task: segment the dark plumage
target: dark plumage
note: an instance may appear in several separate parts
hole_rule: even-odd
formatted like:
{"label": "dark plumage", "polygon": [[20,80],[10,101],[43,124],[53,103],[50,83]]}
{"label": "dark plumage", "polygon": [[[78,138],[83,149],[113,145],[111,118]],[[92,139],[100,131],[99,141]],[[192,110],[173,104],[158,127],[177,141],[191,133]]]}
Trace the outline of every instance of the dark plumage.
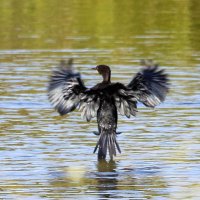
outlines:
{"label": "dark plumage", "polygon": [[97,70],[99,74],[101,74],[103,78],[102,82],[89,89],[85,87],[80,74],[76,73],[72,70],[72,59],[67,63],[62,62],[60,67],[57,68],[53,73],[50,80],[48,90],[49,99],[57,111],[62,115],[64,115],[72,111],[77,108],[82,111],[82,116],[89,122],[93,117],[97,117],[98,128],[98,132],[95,132],[95,135],[99,135],[99,139],[93,153],[95,153],[98,148],[98,159],[105,159],[108,150],[111,160],[116,154],[116,148],[120,153],[121,151],[116,139],[117,132],[116,131],[117,127],[118,113],[127,117],[135,116],[137,111],[137,101],[141,102],[148,107],[154,107],[163,101],[164,101],[168,88],[168,79],[163,70],[158,69],[158,66],[144,61],[145,68],[143,69],[134,76],[128,85],[125,85],[121,83],[111,83],[111,71],[109,67],[105,65],[99,65],[93,69]]}

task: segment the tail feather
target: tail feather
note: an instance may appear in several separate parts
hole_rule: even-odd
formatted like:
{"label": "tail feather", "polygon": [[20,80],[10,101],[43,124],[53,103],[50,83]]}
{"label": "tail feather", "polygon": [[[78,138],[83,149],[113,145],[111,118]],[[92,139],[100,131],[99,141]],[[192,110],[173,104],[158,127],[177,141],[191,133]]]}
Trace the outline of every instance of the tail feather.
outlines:
{"label": "tail feather", "polygon": [[119,153],[121,153],[121,151],[118,143],[117,142],[116,137],[116,133],[109,133],[106,131],[102,131],[100,134],[99,140],[98,141],[95,147],[94,152],[95,153],[97,149],[98,148],[99,148],[98,153],[98,158],[101,159],[105,159],[107,154],[107,150],[109,153],[110,159],[112,160],[114,155],[115,157],[116,155],[116,147]]}
{"label": "tail feather", "polygon": [[109,143],[108,147],[109,145],[109,152],[110,158],[112,158],[114,154],[115,157],[116,155],[116,151],[115,146],[116,136],[113,134],[112,133],[108,139],[109,141],[108,145]]}
{"label": "tail feather", "polygon": [[115,140],[115,144],[119,153],[121,153],[121,150],[119,145],[117,141],[118,140]]}

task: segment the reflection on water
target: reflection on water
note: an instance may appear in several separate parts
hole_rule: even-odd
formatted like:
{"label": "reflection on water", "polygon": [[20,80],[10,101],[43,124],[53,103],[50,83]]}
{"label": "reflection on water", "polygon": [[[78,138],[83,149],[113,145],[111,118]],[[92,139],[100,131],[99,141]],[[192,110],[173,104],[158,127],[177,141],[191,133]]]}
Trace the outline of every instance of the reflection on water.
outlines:
{"label": "reflection on water", "polygon": [[[91,1],[64,1],[60,3],[52,1],[26,1],[2,0],[0,10],[0,87],[1,91],[0,100],[0,199],[107,199],[152,199],[157,200],[190,199],[198,200],[200,196],[199,187],[200,171],[199,167],[200,159],[200,137],[199,133],[200,97],[199,89],[200,81],[200,73],[199,66],[200,56],[199,1],[195,0],[173,1],[160,1],[154,0],[150,2],[136,1],[103,1],[95,4]],[[170,75],[171,83],[171,88],[166,102],[154,110],[148,109],[139,104],[139,112],[136,118],[127,119],[123,117],[119,117],[118,131],[123,132],[117,137],[123,154],[118,154],[113,162],[106,161],[98,162],[96,156],[92,153],[97,140],[93,133],[97,129],[95,119],[90,124],[82,120],[79,112],[74,112],[62,118],[53,110],[48,101],[46,93],[48,78],[52,69],[62,60],[74,57],[76,69],[81,71],[85,84],[90,87],[102,79],[89,68],[102,63],[109,64],[112,69],[112,80],[127,83],[139,69],[138,65],[141,58],[152,58],[157,60]]]}
{"label": "reflection on water", "polygon": [[119,168],[120,161],[97,161],[95,168],[93,165],[92,170],[88,170],[83,164],[78,166],[75,163],[73,166],[67,167],[56,168],[57,172],[51,169],[51,175],[52,177],[49,181],[49,186],[51,189],[48,194],[49,197],[55,197],[59,194],[59,198],[82,198],[82,197],[103,199],[112,198],[117,199],[126,198],[139,199],[148,198],[152,196],[168,196],[167,185],[163,178],[159,172],[159,167],[155,167],[139,168],[135,169],[130,167]]}
{"label": "reflection on water", "polygon": [[98,188],[94,188],[98,190],[101,198],[106,198],[117,196],[113,194],[108,191],[115,191],[117,190],[118,182],[118,178],[119,174],[116,170],[117,165],[115,161],[109,161],[111,162],[103,161],[104,160],[100,161],[97,164],[98,173],[96,173],[97,186],[96,187]]}

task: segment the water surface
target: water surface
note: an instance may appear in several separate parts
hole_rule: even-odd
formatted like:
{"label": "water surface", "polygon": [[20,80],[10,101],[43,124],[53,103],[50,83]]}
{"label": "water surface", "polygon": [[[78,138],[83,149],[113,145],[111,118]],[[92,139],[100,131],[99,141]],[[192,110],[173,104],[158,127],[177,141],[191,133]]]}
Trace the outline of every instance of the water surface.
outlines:
{"label": "water surface", "polygon": [[[200,81],[200,30],[199,17],[200,2],[196,0],[172,1],[103,1],[95,3],[91,1],[48,1],[2,0],[0,10],[0,86],[1,90],[0,103],[0,199],[26,200],[57,199],[132,199],[140,200],[147,199],[159,200],[188,199],[198,200],[200,196],[200,133],[200,95],[199,91]],[[91,133],[97,129],[96,120],[88,123],[81,119],[80,113],[76,111],[64,117],[60,117],[52,108],[47,99],[46,90],[51,70],[63,59],[74,58],[76,70],[81,72],[86,85],[90,87],[102,79],[90,68],[103,63],[110,65],[112,69],[112,80],[128,83],[136,72],[140,69],[139,61],[144,58],[154,59],[169,73],[171,82],[170,92],[165,102],[153,110],[139,104],[139,112],[136,118],[127,119],[121,116],[119,118],[118,131],[124,132],[117,137],[122,150],[122,154],[117,155],[114,162],[98,162],[92,151],[98,138]]]}

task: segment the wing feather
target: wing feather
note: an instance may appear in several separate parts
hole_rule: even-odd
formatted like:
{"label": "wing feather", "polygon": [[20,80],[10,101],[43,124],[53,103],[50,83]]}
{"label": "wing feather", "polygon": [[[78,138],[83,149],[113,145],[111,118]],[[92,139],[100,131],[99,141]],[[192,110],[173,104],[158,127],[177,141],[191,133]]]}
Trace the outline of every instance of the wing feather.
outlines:
{"label": "wing feather", "polygon": [[72,60],[69,60],[67,64],[62,62],[62,63],[58,68],[54,70],[50,79],[49,85],[48,88],[48,96],[50,101],[54,107],[60,114],[60,115],[64,115],[75,110],[77,108],[79,108],[82,112],[82,117],[89,121],[94,117],[96,116],[97,111],[99,107],[99,103],[98,94],[94,95],[87,92],[88,89],[85,87],[83,82],[79,73],[74,73],[72,69]]}
{"label": "wing feather", "polygon": [[115,103],[118,113],[127,117],[128,118],[130,118],[131,115],[134,116],[136,115],[137,109],[137,100],[135,96],[134,92],[127,87],[120,83],[113,83],[107,88],[106,88],[109,93],[109,94],[114,96]]}
{"label": "wing feather", "polygon": [[147,66],[138,73],[136,75],[127,86],[129,88],[133,90],[131,91],[134,91],[136,99],[141,102],[145,105],[149,107],[154,107],[164,101],[167,93],[169,89],[169,84],[168,75],[166,74],[165,73],[163,69],[159,69],[158,66],[149,62],[147,64],[146,60],[144,63]]}
{"label": "wing feather", "polygon": [[97,94],[92,94],[87,91],[87,94],[83,94],[81,98],[80,103],[79,110],[83,112],[82,113],[81,116],[88,121],[90,121],[94,116],[95,118],[97,114],[97,110],[99,109],[100,102],[100,99],[97,92]]}

